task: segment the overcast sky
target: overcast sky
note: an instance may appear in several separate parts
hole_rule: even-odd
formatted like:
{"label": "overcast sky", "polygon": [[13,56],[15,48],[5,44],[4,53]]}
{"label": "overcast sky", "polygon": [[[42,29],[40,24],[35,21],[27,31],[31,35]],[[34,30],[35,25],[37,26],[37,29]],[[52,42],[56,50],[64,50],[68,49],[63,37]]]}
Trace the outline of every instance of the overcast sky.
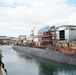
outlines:
{"label": "overcast sky", "polygon": [[37,30],[47,25],[56,25],[71,24],[75,24],[76,26],[76,0],[0,0],[0,36],[4,35],[9,36],[13,36],[26,35],[30,35],[31,33],[31,31],[35,25],[35,34],[37,34]]}

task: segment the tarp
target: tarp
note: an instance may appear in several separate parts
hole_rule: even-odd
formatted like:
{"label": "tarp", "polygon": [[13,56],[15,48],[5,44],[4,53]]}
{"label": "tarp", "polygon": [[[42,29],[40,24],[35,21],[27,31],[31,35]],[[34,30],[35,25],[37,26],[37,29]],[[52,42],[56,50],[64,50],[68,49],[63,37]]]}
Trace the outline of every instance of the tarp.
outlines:
{"label": "tarp", "polygon": [[50,27],[48,26],[46,26],[44,27],[39,30],[38,29],[38,34],[41,33],[43,33],[49,31]]}

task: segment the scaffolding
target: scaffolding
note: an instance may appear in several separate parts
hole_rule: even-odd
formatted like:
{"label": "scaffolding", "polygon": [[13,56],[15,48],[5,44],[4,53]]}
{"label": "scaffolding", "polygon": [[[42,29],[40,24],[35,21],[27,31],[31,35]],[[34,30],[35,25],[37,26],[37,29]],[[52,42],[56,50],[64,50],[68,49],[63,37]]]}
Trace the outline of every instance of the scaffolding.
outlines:
{"label": "scaffolding", "polygon": [[46,32],[43,32],[38,34],[39,38],[40,45],[41,47],[50,48],[55,45],[56,39],[56,30],[55,26],[53,26],[49,28],[48,29]]}

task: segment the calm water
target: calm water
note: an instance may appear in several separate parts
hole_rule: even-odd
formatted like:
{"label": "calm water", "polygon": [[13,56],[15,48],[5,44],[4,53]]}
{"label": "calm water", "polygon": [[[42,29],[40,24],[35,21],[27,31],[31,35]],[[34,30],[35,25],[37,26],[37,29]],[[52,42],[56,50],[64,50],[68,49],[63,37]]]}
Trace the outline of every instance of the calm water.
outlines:
{"label": "calm water", "polygon": [[4,65],[5,63],[5,68],[7,69],[8,73],[8,75],[76,75],[76,66],[72,66],[58,63],[57,62],[49,61],[39,58],[31,56],[32,55],[27,55],[23,53],[20,52],[20,53],[13,50],[12,47],[13,46],[1,46],[1,48],[3,51],[3,57],[4,55],[3,60],[2,58]]}

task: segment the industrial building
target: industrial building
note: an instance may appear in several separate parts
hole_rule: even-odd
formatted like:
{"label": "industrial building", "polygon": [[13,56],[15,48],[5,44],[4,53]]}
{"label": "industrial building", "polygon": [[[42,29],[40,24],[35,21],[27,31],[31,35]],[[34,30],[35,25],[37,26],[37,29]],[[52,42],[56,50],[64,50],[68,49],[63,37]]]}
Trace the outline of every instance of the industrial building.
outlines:
{"label": "industrial building", "polygon": [[50,48],[50,45],[54,45],[56,38],[56,31],[55,26],[50,26],[52,27],[48,26],[45,26],[45,27],[39,30],[38,33],[39,39],[39,43],[38,43],[41,47]]}
{"label": "industrial building", "polygon": [[5,36],[0,36],[0,44],[2,45],[7,44],[11,44],[15,43],[17,39],[15,37]]}
{"label": "industrial building", "polygon": [[[64,25],[56,27],[52,26],[48,26],[41,28],[38,32],[38,34],[47,32],[51,32],[51,28],[53,27],[55,28],[53,28],[56,33],[56,39],[59,40],[65,40],[72,41],[76,41],[76,25]],[[54,34],[55,34],[55,33],[54,32]]]}
{"label": "industrial building", "polygon": [[42,28],[38,31],[39,41],[39,45],[44,46],[42,47],[46,46],[44,47],[51,45],[49,44],[53,45],[58,41],[65,41],[69,42],[76,41],[76,26],[74,25],[64,25],[60,26],[57,26],[59,27],[53,26],[46,26]]}
{"label": "industrial building", "polygon": [[61,25],[63,26],[56,27],[56,32],[58,41],[59,40],[65,40],[72,41],[76,41],[76,26],[74,25]]}

